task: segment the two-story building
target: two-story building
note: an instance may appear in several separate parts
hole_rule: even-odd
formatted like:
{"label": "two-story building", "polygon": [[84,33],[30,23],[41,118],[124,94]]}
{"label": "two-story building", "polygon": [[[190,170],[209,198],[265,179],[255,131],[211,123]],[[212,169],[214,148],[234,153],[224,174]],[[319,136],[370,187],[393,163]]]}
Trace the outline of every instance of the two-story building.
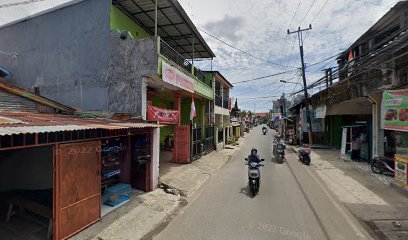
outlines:
{"label": "two-story building", "polygon": [[228,129],[230,125],[230,113],[231,107],[230,92],[233,86],[219,71],[207,71],[206,74],[208,79],[214,80],[214,94],[213,117],[216,129],[215,130],[215,137],[214,139],[217,150],[223,149],[227,143],[228,138],[229,134]]}
{"label": "two-story building", "polygon": [[[194,25],[177,1],[173,0],[159,1],[157,16],[157,36],[154,36],[155,26],[153,17],[155,9],[154,1],[114,1],[111,10],[111,36],[112,48],[111,52],[112,60],[111,70],[112,82],[112,101],[110,107],[120,112],[133,112],[147,120],[167,124],[161,131],[161,138],[162,160],[182,163],[186,163],[201,156],[204,150],[202,144],[206,136],[212,136],[212,130],[206,126],[210,123],[211,107],[213,99],[213,83],[210,79],[206,79],[204,73],[194,65],[194,58],[210,59],[215,56]],[[192,103],[194,99],[196,114],[191,120]],[[139,106],[135,108],[134,104],[124,105],[123,102],[137,102]]]}

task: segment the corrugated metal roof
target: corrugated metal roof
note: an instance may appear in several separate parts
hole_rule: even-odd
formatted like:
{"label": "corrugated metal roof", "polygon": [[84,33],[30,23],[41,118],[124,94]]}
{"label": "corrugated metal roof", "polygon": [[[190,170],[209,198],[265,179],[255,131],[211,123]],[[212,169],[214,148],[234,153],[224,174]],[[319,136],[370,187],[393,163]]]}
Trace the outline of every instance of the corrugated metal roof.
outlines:
{"label": "corrugated metal roof", "polygon": [[[158,2],[157,22],[158,24],[158,34],[162,39],[179,53],[188,59],[195,58],[208,58],[215,57],[215,55],[180,4],[177,0],[162,0]],[[154,34],[155,24],[154,18],[155,2],[151,0],[115,0],[111,2],[136,22],[145,30],[152,35]],[[194,51],[192,47],[194,41]]]}
{"label": "corrugated metal roof", "polygon": [[110,130],[121,129],[144,128],[154,128],[161,127],[163,125],[148,123],[125,122],[108,119],[102,119],[84,118],[72,115],[52,114],[42,114],[26,112],[0,112],[0,136],[22,134],[24,134],[70,131],[93,129],[105,129]]}
{"label": "corrugated metal roof", "polygon": [[0,117],[0,125],[7,124],[21,124],[22,122],[22,121],[14,119],[4,117]]}

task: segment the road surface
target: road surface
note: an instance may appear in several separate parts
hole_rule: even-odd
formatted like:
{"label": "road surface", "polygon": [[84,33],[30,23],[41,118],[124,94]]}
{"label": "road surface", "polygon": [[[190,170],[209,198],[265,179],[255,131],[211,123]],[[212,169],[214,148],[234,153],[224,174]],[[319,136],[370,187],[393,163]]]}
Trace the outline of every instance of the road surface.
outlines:
{"label": "road surface", "polygon": [[[372,239],[357,220],[353,218],[350,214],[326,188],[307,166],[302,165],[291,150],[287,150],[287,158],[284,164],[277,164],[272,157],[272,149],[273,131],[269,131],[266,136],[261,134],[261,125],[253,129],[242,147],[224,167],[212,177],[208,183],[188,201],[188,205],[163,229],[152,237],[156,240],[166,240],[233,239],[260,239],[299,240],[340,239],[349,240]],[[259,195],[252,197],[247,186],[247,171],[244,160],[254,145],[261,157],[265,159],[265,166],[261,170],[261,183]]]}

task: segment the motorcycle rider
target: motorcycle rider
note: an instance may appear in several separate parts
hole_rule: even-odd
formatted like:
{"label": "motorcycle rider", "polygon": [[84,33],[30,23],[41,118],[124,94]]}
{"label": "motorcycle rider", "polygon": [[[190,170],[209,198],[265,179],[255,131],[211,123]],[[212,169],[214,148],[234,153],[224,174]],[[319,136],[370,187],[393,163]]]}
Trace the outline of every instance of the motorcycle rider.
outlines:
{"label": "motorcycle rider", "polygon": [[277,134],[276,138],[273,141],[274,145],[273,143],[273,152],[275,156],[276,154],[276,147],[278,144],[282,144],[284,147],[285,150],[286,148],[285,144],[283,140],[284,139],[282,139],[280,134]]}
{"label": "motorcycle rider", "polygon": [[265,133],[269,132],[268,131],[268,130],[264,125],[262,128],[262,132]]}
{"label": "motorcycle rider", "polygon": [[251,150],[251,154],[248,157],[248,164],[250,164],[252,162],[260,163],[261,161],[260,157],[259,156],[258,154],[257,156],[257,150],[256,148],[252,148]]}

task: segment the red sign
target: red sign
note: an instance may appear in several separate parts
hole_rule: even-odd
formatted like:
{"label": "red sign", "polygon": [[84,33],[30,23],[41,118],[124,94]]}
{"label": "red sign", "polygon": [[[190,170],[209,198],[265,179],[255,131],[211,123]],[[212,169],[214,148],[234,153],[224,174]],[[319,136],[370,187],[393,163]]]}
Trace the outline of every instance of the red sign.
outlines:
{"label": "red sign", "polygon": [[149,105],[147,111],[147,119],[150,121],[157,121],[161,123],[165,123],[178,124],[179,122],[179,111],[175,110],[171,110]]}
{"label": "red sign", "polygon": [[195,84],[193,79],[180,71],[177,69],[164,62],[162,62],[162,75],[163,81],[167,82],[173,85],[183,89],[192,93],[194,93],[195,88]]}

